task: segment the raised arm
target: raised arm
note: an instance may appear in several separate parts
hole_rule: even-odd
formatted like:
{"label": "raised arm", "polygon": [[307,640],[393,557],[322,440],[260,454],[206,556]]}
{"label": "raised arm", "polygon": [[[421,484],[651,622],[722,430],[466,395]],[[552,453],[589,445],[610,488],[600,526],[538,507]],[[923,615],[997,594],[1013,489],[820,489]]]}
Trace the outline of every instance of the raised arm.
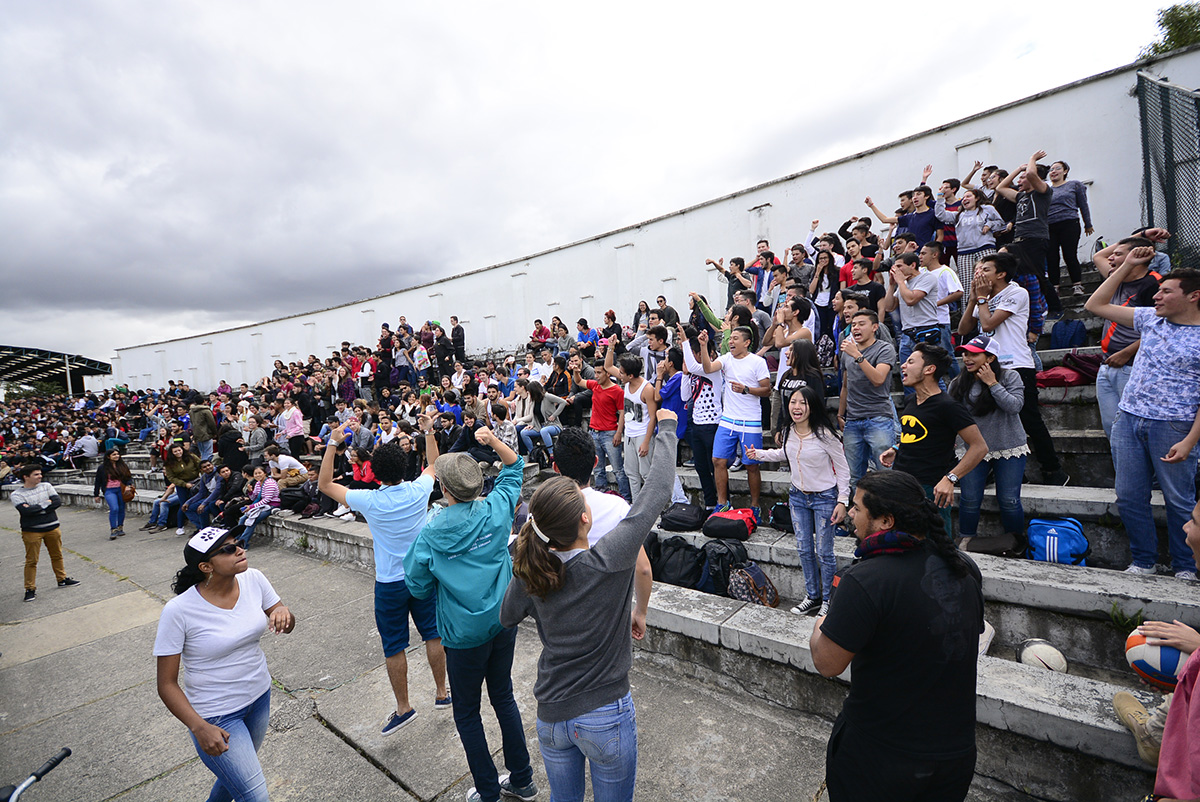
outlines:
{"label": "raised arm", "polygon": [[1143,246],[1134,249],[1129,253],[1121,266],[1110,273],[1086,302],[1085,309],[1093,314],[1122,325],[1133,328],[1136,308],[1129,306],[1120,306],[1110,303],[1117,289],[1134,267],[1148,265],[1155,253],[1153,248]]}
{"label": "raised arm", "polygon": [[882,223],[888,224],[897,223],[898,219],[897,217],[884,214],[874,203],[871,197],[869,196],[865,198],[865,203]]}

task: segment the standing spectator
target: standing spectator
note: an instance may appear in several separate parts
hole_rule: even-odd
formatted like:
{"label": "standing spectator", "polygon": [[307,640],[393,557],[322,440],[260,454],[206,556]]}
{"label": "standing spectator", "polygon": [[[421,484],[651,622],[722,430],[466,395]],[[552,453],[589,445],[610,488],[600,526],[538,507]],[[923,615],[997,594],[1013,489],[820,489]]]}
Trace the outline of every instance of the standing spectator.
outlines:
{"label": "standing spectator", "polygon": [[127,464],[123,461],[119,449],[113,449],[108,452],[96,471],[94,486],[94,497],[98,504],[102,495],[108,507],[110,527],[110,540],[126,535],[123,529],[126,510],[124,495],[124,487],[132,485],[133,479]]}
{"label": "standing spectator", "polygon": [[939,199],[935,207],[935,211],[939,219],[955,227],[957,246],[955,261],[959,280],[965,292],[969,292],[976,264],[983,256],[996,251],[995,233],[1004,229],[1006,224],[994,207],[987,203],[987,199],[981,190],[967,189],[961,197],[961,210],[956,212],[947,210],[943,200]]}
{"label": "standing spectator", "polygon": [[[442,636],[456,726],[475,785],[466,795],[468,801],[496,802],[501,794],[531,800],[537,793],[520,713],[514,698],[511,671],[518,629],[500,625],[500,608],[513,575],[507,540],[523,482],[523,460],[484,426],[475,432],[476,443],[498,454],[503,465],[490,494],[480,500],[484,479],[480,466],[467,454],[441,454],[433,465],[448,507],[435,507],[403,559],[407,586],[414,599],[435,597],[439,631]],[[483,683],[500,725],[505,764],[511,773],[498,778],[479,714]]]}
{"label": "standing spectator", "polygon": [[843,572],[826,616],[815,621],[810,644],[814,666],[825,677],[835,677],[851,667],[851,689],[828,742],[826,778],[831,802],[906,799],[964,800],[974,776],[978,640],[983,628],[982,574],[941,529],[937,507],[922,497],[918,481],[903,473],[884,471],[865,475],[858,487],[849,513],[859,543],[856,562]]}
{"label": "standing spectator", "polygon": [[288,450],[295,459],[307,454],[307,440],[304,434],[303,420],[304,416],[294,402],[291,396],[284,398],[282,415],[283,423],[283,435],[286,439]]}
{"label": "standing spectator", "polygon": [[61,531],[55,510],[62,505],[61,499],[51,484],[43,481],[43,470],[35,463],[27,463],[14,471],[23,484],[11,492],[10,500],[19,513],[22,538],[26,552],[24,575],[24,602],[33,602],[36,598],[36,582],[37,566],[42,545],[44,542],[59,587],[77,586],[80,582],[66,575],[61,543]]}
{"label": "standing spectator", "polygon": [[850,321],[850,337],[842,341],[841,368],[844,378],[839,401],[838,422],[844,432],[844,447],[848,463],[851,489],[871,466],[881,469],[880,456],[896,443],[896,412],[890,393],[892,370],[897,358],[894,346],[875,337],[879,316],[868,310],[859,310]]}
{"label": "standing spectator", "polygon": [[[1043,483],[1061,486],[1068,484],[1069,476],[1064,472],[1052,439],[1041,415],[1035,368],[1027,334],[1030,325],[1032,300],[1028,289],[1017,282],[1020,266],[1015,257],[1008,253],[996,253],[983,256],[978,263],[970,295],[959,326],[959,333],[965,336],[974,330],[974,320],[978,319],[980,330],[992,337],[999,364],[1004,368],[1014,370],[1020,375],[1024,384],[1024,401],[1020,415],[1032,449],[1042,469]],[[1036,289],[1036,282],[1030,284]]]}
{"label": "standing spectator", "polygon": [[1107,320],[1133,328],[1140,337],[1140,346],[1112,428],[1111,446],[1116,473],[1116,490],[1119,513],[1129,535],[1133,561],[1127,572],[1153,575],[1157,561],[1157,536],[1150,505],[1151,480],[1157,479],[1166,505],[1168,540],[1175,577],[1196,581],[1196,565],[1183,528],[1196,502],[1197,443],[1200,439],[1200,270],[1179,268],[1164,276],[1151,309],[1116,305],[1111,302],[1116,290],[1134,270],[1146,266],[1154,255],[1153,247],[1134,247],[1121,266],[1114,269],[1086,303],[1087,310]]}
{"label": "standing spectator", "polygon": [[212,459],[213,441],[217,438],[218,427],[212,411],[205,403],[195,403],[190,406],[189,411],[191,435],[201,459]]}
{"label": "standing spectator", "polygon": [[849,496],[849,472],[841,441],[825,407],[823,396],[805,385],[791,395],[787,408],[792,424],[783,429],[780,448],[764,450],[747,448],[748,457],[758,461],[788,463],[790,475],[789,503],[796,542],[805,582],[806,599],[790,610],[795,615],[805,615],[820,609],[819,616],[827,614],[836,565],[833,543],[834,529],[845,518]]}
{"label": "standing spectator", "polygon": [[[917,343],[940,343],[942,334],[938,326],[937,302],[939,289],[937,276],[921,269],[919,257],[916,253],[902,253],[897,257],[890,274],[891,280],[883,304],[888,312],[896,310],[900,311],[901,329],[898,357],[902,365]],[[912,388],[905,387],[905,396],[912,395]]]}
{"label": "standing spectator", "polygon": [[631,497],[629,481],[625,473],[621,435],[621,420],[624,409],[624,389],[612,380],[612,374],[606,364],[596,364],[596,380],[584,380],[577,363],[572,376],[576,384],[583,384],[592,394],[592,410],[589,422],[589,432],[595,446],[596,456],[593,484],[600,491],[608,490],[607,466],[611,465],[615,476],[618,492],[628,502]]}
{"label": "standing spectator", "polygon": [[465,343],[465,332],[456,314],[449,317],[451,328],[450,335],[454,351],[454,359],[460,362],[466,362]]}
{"label": "standing spectator", "polygon": [[[1104,358],[1096,379],[1096,393],[1102,424],[1106,437],[1111,439],[1112,428],[1124,389],[1133,371],[1133,362],[1140,345],[1140,337],[1132,327],[1109,321],[1101,336],[1101,347]],[[1115,290],[1110,303],[1123,307],[1152,307],[1163,276],[1152,269],[1149,261],[1143,261],[1131,266],[1123,281]],[[1153,247],[1153,242],[1143,237],[1129,237],[1099,251],[1092,261],[1102,276],[1106,277],[1122,266],[1132,250],[1138,247]]]}
{"label": "standing spectator", "polygon": [[1013,239],[1005,248],[1023,262],[1023,271],[1037,278],[1052,315],[1061,316],[1062,308],[1060,299],[1054,287],[1047,279],[1047,262],[1050,250],[1049,211],[1054,191],[1045,180],[1049,169],[1036,162],[1047,154],[1043,151],[1037,151],[1030,158],[1027,164],[1020,167],[997,186],[996,194],[1015,203],[1015,216],[1013,222]]}
{"label": "standing spectator", "polygon": [[642,377],[643,363],[640,358],[630,353],[622,354],[614,367],[612,351],[608,352],[603,369],[617,377],[623,386],[623,403],[624,415],[619,426],[623,444],[623,456],[631,497],[635,502],[651,466],[654,431],[652,420],[657,407],[653,385]]}
{"label": "standing spectator", "polygon": [[[987,446],[977,426],[965,408],[941,390],[940,382],[947,373],[951,356],[939,346],[919,342],[901,369],[903,384],[915,388],[915,393],[907,398],[902,411],[900,444],[881,455],[881,462],[887,467],[908,473],[916,478],[927,496],[940,508],[947,537],[952,537],[950,509],[955,487],[964,475],[974,469],[987,453]],[[962,458],[955,458],[956,435],[968,446]]]}
{"label": "standing spectator", "polygon": [[[936,277],[938,282],[938,288],[936,305],[937,323],[940,334],[939,344],[949,353],[954,349],[950,331],[950,316],[951,306],[956,304],[963,296],[964,290],[954,270],[942,264],[941,258],[943,253],[941,246],[936,242],[925,243],[918,254],[922,268]],[[957,361],[951,360],[950,378],[957,376],[959,370]]]}
{"label": "standing spectator", "polygon": [[[980,464],[962,477],[960,484],[959,533],[964,547],[977,533],[982,500],[989,475],[994,479],[1001,522],[1004,532],[1019,538],[1024,533],[1025,521],[1020,496],[1028,448],[1019,414],[1024,402],[1024,384],[1016,372],[1002,367],[998,359],[999,343],[984,333],[959,348],[963,356],[965,370],[949,384],[949,396],[968,409],[989,449]],[[965,450],[965,443],[956,453],[960,457]]]}
{"label": "standing spectator", "polygon": [[[185,567],[178,572],[173,587],[176,596],[163,609],[153,650],[157,663],[157,685],[160,698],[171,713],[188,727],[201,761],[217,776],[209,800],[267,800],[266,781],[256,754],[268,729],[271,679],[259,641],[265,632],[291,633],[296,620],[261,571],[249,568],[244,552],[237,546],[233,532],[208,528],[192,538],[184,549]],[[184,686],[180,686],[180,667],[184,670]]]}
{"label": "standing spectator", "polygon": [[[709,351],[707,334],[702,332],[699,336],[701,363],[706,374],[720,370],[724,380],[722,404],[723,413],[715,437],[713,452],[713,461],[719,511],[731,509],[729,501],[729,463],[737,456],[743,456],[747,447],[762,448],[763,414],[760,399],[769,397],[771,391],[769,370],[765,360],[754,353],[755,337],[752,329],[740,325],[731,332],[729,354],[713,361]],[[758,462],[745,456],[742,462],[746,469],[752,511],[760,524],[762,520],[760,508],[761,468]]]}
{"label": "standing spectator", "polygon": [[378,490],[351,490],[333,481],[336,447],[346,439],[342,428],[332,429],[321,465],[318,483],[320,491],[336,502],[364,515],[373,537],[376,576],[375,593],[376,624],[382,641],[387,672],[397,705],[381,731],[384,736],[392,735],[412,721],[418,713],[409,701],[406,651],[409,641],[409,621],[411,617],[425,643],[426,656],[436,685],[435,710],[451,710],[452,704],[446,681],[446,656],[437,627],[436,602],[432,598],[421,600],[414,597],[407,588],[403,561],[425,522],[430,493],[433,489],[436,461],[439,453],[431,419],[423,414],[420,418],[420,428],[425,440],[425,455],[429,465],[417,479],[407,482],[402,480],[404,467],[409,461],[400,440],[379,447],[373,454],[373,471],[381,486]]}
{"label": "standing spectator", "polygon": [[[929,206],[933,201],[933,191],[927,186],[921,185],[910,193],[912,205],[911,210],[907,210],[896,216],[889,216],[880,211],[869,196],[864,200],[883,224],[897,223],[899,231],[911,234],[919,247],[935,239],[936,233],[941,226],[934,209]],[[901,193],[901,208],[904,209],[905,194]]]}
{"label": "standing spectator", "polygon": [[514,581],[510,583],[500,612],[501,625],[513,627],[526,617],[534,617],[543,648],[534,693],[537,702],[538,736],[553,799],[582,799],[585,789],[585,769],[590,762],[594,798],[598,800],[628,800],[633,798],[637,760],[637,729],[628,676],[631,665],[632,601],[636,569],[643,542],[670,497],[675,461],[675,415],[666,409],[657,411],[658,428],[652,468],[628,515],[592,548],[587,535],[594,524],[585,497],[573,479],[561,476],[541,484],[530,500],[528,518],[517,539],[514,561]]}
{"label": "standing spectator", "polygon": [[1048,173],[1049,183],[1053,191],[1048,217],[1050,244],[1048,259],[1049,282],[1058,289],[1060,280],[1059,251],[1066,265],[1073,284],[1073,294],[1083,296],[1082,272],[1077,253],[1080,236],[1080,216],[1082,216],[1085,233],[1090,236],[1094,232],[1087,196],[1086,186],[1082,182],[1068,179],[1070,166],[1062,160],[1051,163]]}
{"label": "standing spectator", "polygon": [[711,510],[719,504],[714,474],[713,452],[717,430],[722,416],[721,400],[723,396],[724,378],[720,370],[706,371],[701,361],[700,350],[707,349],[711,361],[718,357],[714,343],[710,338],[705,344],[701,344],[698,331],[694,328],[686,330],[681,327],[677,329],[683,353],[685,366],[690,382],[689,397],[686,401],[690,418],[687,430],[695,468],[701,485],[704,506]]}

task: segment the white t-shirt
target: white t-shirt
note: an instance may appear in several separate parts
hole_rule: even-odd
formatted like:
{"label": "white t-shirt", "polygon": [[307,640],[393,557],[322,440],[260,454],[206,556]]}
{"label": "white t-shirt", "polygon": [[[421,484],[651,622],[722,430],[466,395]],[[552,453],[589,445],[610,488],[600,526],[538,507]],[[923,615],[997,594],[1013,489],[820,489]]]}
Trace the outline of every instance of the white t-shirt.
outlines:
{"label": "white t-shirt", "polygon": [[271,460],[269,464],[272,469],[276,469],[286,474],[288,470],[298,470],[301,475],[307,475],[307,470],[303,464],[298,460],[290,455],[280,454],[275,460]]}
{"label": "white t-shirt", "polygon": [[[730,353],[722,355],[720,360],[723,377],[725,382],[722,403],[723,413],[720,425],[737,432],[752,432],[761,430],[762,411],[761,398],[747,393],[743,394],[733,391],[732,382],[738,382],[749,388],[758,388],[762,379],[769,379],[769,369],[765,359],[755,354],[749,353],[739,360]],[[747,421],[750,423],[735,423],[735,421]]]}
{"label": "white t-shirt", "polygon": [[588,533],[589,547],[593,546],[627,516],[631,505],[618,496],[598,491],[591,487],[587,487],[582,490],[586,500],[592,511],[592,526]]}
{"label": "white t-shirt", "polygon": [[[946,266],[933,271],[938,281],[938,301],[956,292],[964,292],[964,289],[955,271]],[[939,325],[950,325],[950,304],[936,306]]]}
{"label": "white t-shirt", "polygon": [[[988,301],[990,312],[1005,311],[1012,313],[992,332],[988,332],[992,336],[997,348],[998,362],[1005,368],[1035,368],[1027,337],[1029,310],[1029,298],[1028,291],[1014,280]],[[978,318],[978,306],[972,309],[973,317]]]}
{"label": "white t-shirt", "polygon": [[232,611],[222,609],[205,600],[195,586],[167,602],[160,619],[153,651],[154,656],[180,655],[184,674],[182,686],[189,701],[198,714],[205,719],[234,712],[248,706],[269,689],[271,680],[259,641],[267,630],[268,618],[263,612],[280,601],[279,596],[261,571],[251,568],[236,576],[240,595]]}

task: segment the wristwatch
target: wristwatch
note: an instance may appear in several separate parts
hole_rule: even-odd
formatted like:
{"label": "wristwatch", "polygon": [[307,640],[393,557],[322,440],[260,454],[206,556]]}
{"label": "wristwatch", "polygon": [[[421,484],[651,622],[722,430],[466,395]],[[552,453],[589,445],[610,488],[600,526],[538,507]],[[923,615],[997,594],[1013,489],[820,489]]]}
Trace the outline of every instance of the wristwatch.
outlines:
{"label": "wristwatch", "polygon": [[865,355],[861,355],[854,359],[855,363],[857,364],[861,364],[865,359]]}
{"label": "wristwatch", "polygon": [[951,472],[946,475],[946,477],[953,485],[957,485],[960,480],[958,476]]}

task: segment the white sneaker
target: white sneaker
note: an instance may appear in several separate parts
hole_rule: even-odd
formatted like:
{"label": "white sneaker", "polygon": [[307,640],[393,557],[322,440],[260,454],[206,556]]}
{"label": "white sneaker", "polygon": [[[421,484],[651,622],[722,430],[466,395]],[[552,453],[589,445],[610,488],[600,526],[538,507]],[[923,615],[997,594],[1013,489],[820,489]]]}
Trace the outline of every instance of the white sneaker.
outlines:
{"label": "white sneaker", "polygon": [[178,527],[175,532],[176,536],[183,536],[185,533],[185,529],[182,527]]}
{"label": "white sneaker", "polygon": [[1192,571],[1178,571],[1173,575],[1178,579],[1190,581],[1197,581],[1197,573]]}
{"label": "white sneaker", "polygon": [[1123,572],[1138,575],[1154,575],[1156,572],[1155,568],[1144,568],[1134,564],[1129,565]]}
{"label": "white sneaker", "polygon": [[281,509],[277,510],[278,514],[285,517],[289,517],[295,515],[295,511],[290,509]]}
{"label": "white sneaker", "polygon": [[355,521],[355,516],[353,512],[348,512],[344,514],[339,516],[340,520],[347,521]]}
{"label": "white sneaker", "polygon": [[340,517],[344,515],[350,511],[348,507],[344,505],[339,504],[338,507],[330,514],[334,517]]}
{"label": "white sneaker", "polygon": [[828,599],[822,602],[817,618],[823,617],[827,615],[830,603]]}

